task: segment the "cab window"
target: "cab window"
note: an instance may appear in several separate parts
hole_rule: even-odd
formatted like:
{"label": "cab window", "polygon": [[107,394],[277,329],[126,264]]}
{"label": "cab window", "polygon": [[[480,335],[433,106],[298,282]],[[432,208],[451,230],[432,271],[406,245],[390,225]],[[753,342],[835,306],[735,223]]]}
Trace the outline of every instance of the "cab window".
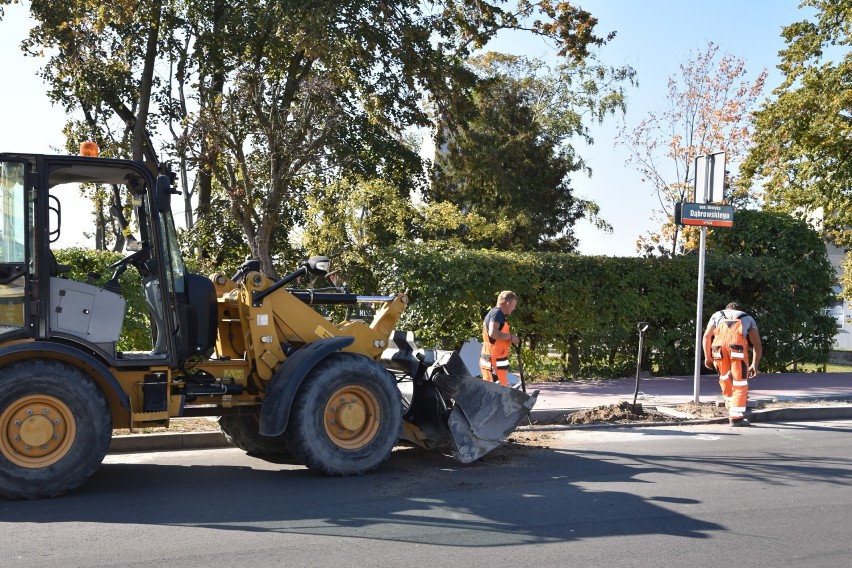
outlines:
{"label": "cab window", "polygon": [[25,245],[26,223],[26,212],[24,186],[24,164],[17,162],[1,162],[0,167],[0,334],[22,328],[24,324],[24,312],[26,253]]}

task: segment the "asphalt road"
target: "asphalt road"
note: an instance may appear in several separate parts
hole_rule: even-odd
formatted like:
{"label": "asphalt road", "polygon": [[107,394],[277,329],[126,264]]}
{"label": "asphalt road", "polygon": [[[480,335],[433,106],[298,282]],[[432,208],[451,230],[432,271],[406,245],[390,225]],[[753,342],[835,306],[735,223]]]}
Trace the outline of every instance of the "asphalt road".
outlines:
{"label": "asphalt road", "polygon": [[464,467],[445,457],[414,449],[399,450],[379,472],[361,477],[338,479],[318,477],[301,468],[261,462],[233,449],[109,455],[103,466],[82,488],[62,498],[29,502],[0,500],[0,566],[125,567],[389,566],[470,567],[601,567],[806,566],[810,568],[846,566],[852,553],[852,435],[852,420],[764,425],[732,430],[727,425],[681,426],[616,430],[540,430],[524,434],[546,448],[511,443]]}

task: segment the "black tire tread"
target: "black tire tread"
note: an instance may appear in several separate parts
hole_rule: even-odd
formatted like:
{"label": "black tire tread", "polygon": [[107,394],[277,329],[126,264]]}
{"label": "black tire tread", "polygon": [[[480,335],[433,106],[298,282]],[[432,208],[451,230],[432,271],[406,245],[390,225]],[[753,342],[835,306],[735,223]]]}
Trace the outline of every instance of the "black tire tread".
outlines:
{"label": "black tire tread", "polygon": [[21,468],[0,455],[0,494],[11,499],[33,499],[59,496],[82,485],[99,467],[108,450],[112,433],[112,418],[109,405],[104,394],[96,383],[80,369],[60,361],[45,359],[32,359],[13,363],[0,370],[0,410],[13,401],[31,394],[47,394],[63,401],[74,412],[77,425],[77,434],[73,445],[66,456],[57,462],[41,469]]}
{"label": "black tire tread", "polygon": [[255,414],[233,414],[220,417],[218,422],[227,440],[244,451],[250,456],[276,463],[296,463],[294,456],[287,448],[286,435],[271,437],[259,435],[259,416]]}
{"label": "black tire tread", "polygon": [[[362,355],[341,352],[332,354],[314,367],[297,393],[286,433],[288,444],[296,459],[312,470],[330,476],[360,475],[376,469],[388,459],[399,438],[402,425],[401,414],[402,410],[401,397],[392,376],[379,363]],[[324,392],[352,382],[358,382],[371,386],[381,402],[382,422],[375,438],[366,446],[357,450],[342,450],[329,442],[321,425],[321,415],[326,399]]]}

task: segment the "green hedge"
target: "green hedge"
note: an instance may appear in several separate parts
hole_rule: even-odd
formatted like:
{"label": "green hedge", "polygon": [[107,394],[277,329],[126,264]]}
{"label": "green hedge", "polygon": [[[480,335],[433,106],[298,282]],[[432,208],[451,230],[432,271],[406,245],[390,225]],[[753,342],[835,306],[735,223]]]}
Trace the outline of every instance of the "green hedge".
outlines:
{"label": "green hedge", "polygon": [[[358,293],[409,291],[412,302],[399,326],[413,331],[422,345],[456,349],[469,339],[481,337],[481,321],[501,290],[510,289],[519,294],[519,306],[510,319],[514,331],[525,338],[524,362],[531,376],[549,374],[561,377],[617,377],[635,374],[639,335],[635,325],[641,320],[650,323],[644,342],[643,368],[658,374],[692,374],[694,367],[698,256],[667,258],[592,257],[557,253],[517,253],[462,249],[434,243],[409,243],[382,251],[384,260],[364,261],[365,266],[350,266],[346,272],[352,283],[379,282],[379,289],[352,289]],[[730,301],[737,301],[757,319],[765,348],[761,368],[766,371],[787,371],[795,361],[826,362],[835,331],[834,320],[823,312],[833,301],[834,274],[818,235],[803,224],[786,216],[738,210],[738,226],[709,238],[706,262],[703,322]],[[120,350],[150,350],[150,324],[138,274],[132,267],[120,279],[128,306]],[[96,283],[103,284],[111,275],[107,265],[123,256],[109,252],[68,249],[55,251],[59,262],[73,267],[69,277],[85,281],[89,272],[101,273]]]}
{"label": "green hedge", "polygon": [[[604,377],[629,376],[635,372],[638,347],[637,321],[648,321],[643,367],[659,374],[691,374],[694,367],[698,256],[677,257],[672,259],[597,257],[550,253],[516,253],[458,249],[432,244],[408,244],[395,250],[391,260],[378,267],[387,290],[409,290],[412,302],[399,327],[413,330],[423,345],[455,349],[472,337],[479,337],[483,314],[495,304],[496,294],[505,288],[517,292],[521,301],[509,321],[515,331],[526,339],[525,363],[533,373],[543,373],[555,352],[562,362],[564,377]],[[765,346],[762,370],[771,371],[786,370],[795,360],[826,361],[834,332],[833,320],[822,313],[831,300],[832,275],[810,273],[803,277],[786,263],[767,257],[736,257],[725,254],[707,254],[703,322],[730,301],[736,301],[756,317]]]}

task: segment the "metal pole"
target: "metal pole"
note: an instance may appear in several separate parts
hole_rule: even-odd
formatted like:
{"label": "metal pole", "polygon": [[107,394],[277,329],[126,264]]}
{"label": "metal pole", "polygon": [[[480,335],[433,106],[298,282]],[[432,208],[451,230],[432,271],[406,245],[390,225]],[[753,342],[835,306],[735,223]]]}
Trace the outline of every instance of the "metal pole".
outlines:
{"label": "metal pole", "polygon": [[706,227],[701,227],[698,278],[697,306],[696,313],[696,320],[694,382],[694,402],[699,404],[700,388],[700,378],[703,355],[702,340],[703,334],[702,323],[703,300],[704,290],[704,276],[706,233]]}
{"label": "metal pole", "polygon": [[[703,335],[702,324],[705,260],[706,250],[706,226],[701,226],[699,258],[697,302],[696,315],[696,332],[694,378],[694,403],[700,403],[700,375],[703,356],[702,339]],[[701,203],[707,203],[711,190],[711,175],[714,157],[709,153],[704,156],[705,162],[705,170],[703,194]]]}

